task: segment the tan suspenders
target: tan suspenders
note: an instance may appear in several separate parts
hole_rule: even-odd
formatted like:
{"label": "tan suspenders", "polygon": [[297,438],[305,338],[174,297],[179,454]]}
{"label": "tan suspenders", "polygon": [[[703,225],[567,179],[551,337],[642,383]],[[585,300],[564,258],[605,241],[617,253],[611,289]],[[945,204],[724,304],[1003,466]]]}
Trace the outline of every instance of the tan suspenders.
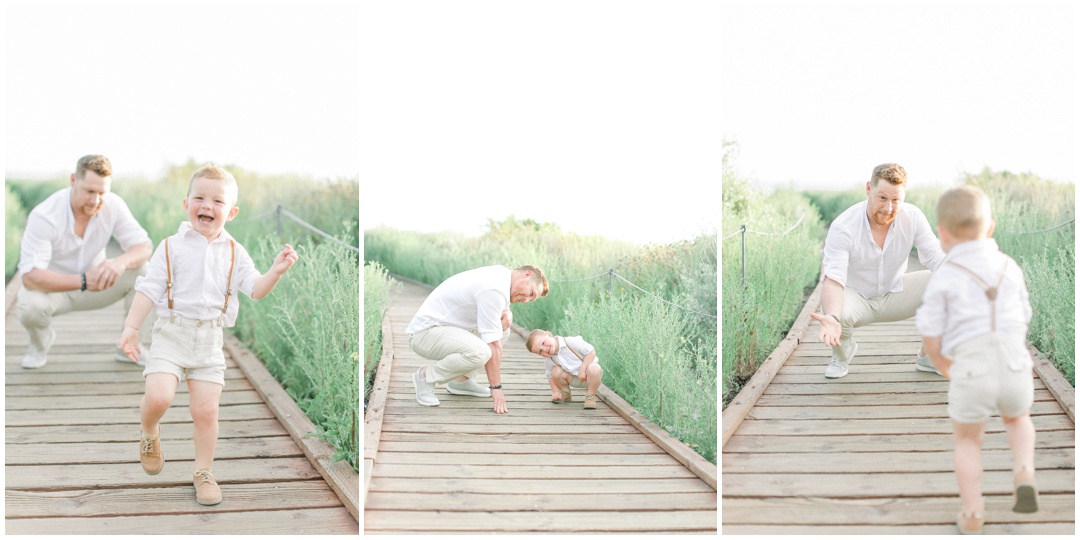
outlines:
{"label": "tan suspenders", "polygon": [[992,287],[990,286],[973,271],[953,261],[949,261],[948,264],[955,266],[971,276],[982,286],[986,295],[990,302],[990,316],[992,331],[996,331],[996,315],[995,302],[998,290],[1002,282],[1010,261],[1006,259],[996,284]]}
{"label": "tan suspenders", "polygon": [[[230,244],[231,256],[230,264],[227,281],[227,288],[224,305],[221,311],[221,315],[218,321],[223,324],[226,314],[230,297],[232,294],[231,285],[235,261],[235,240],[229,239]],[[167,237],[165,240],[165,250],[167,273],[167,291],[168,305],[170,312],[170,316],[172,316],[173,302],[172,288],[173,284],[169,251],[169,242]]]}

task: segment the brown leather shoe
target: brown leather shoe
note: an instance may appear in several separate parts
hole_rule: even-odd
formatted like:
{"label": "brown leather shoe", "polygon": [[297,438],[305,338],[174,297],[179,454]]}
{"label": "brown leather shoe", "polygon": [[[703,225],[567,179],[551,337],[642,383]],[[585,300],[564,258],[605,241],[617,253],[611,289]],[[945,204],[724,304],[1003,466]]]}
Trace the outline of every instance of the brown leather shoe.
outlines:
{"label": "brown leather shoe", "polygon": [[152,475],[156,475],[162,470],[164,462],[164,458],[160,440],[160,432],[159,435],[148,439],[140,435],[140,461],[143,468],[146,473]]}
{"label": "brown leather shoe", "polygon": [[585,397],[583,409],[596,409],[597,406],[596,403],[597,396],[594,394],[586,394]]}
{"label": "brown leather shoe", "polygon": [[206,505],[216,505],[222,501],[221,490],[212,474],[206,470],[200,470],[194,472],[194,484],[196,492],[196,499],[199,504]]}
{"label": "brown leather shoe", "polygon": [[1014,477],[1014,484],[1015,490],[1014,495],[1015,501],[1013,511],[1020,513],[1033,513],[1038,511],[1038,492],[1034,477],[1034,471],[1027,467],[1023,467]]}

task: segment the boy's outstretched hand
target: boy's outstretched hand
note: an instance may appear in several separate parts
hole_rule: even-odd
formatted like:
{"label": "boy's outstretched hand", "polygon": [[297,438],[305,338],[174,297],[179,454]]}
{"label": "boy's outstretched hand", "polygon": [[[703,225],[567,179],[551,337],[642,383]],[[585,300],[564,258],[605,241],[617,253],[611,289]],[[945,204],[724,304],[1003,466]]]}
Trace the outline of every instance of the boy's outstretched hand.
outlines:
{"label": "boy's outstretched hand", "polygon": [[297,262],[299,257],[297,253],[290,244],[286,244],[285,247],[277,256],[271,270],[279,274],[283,274]]}

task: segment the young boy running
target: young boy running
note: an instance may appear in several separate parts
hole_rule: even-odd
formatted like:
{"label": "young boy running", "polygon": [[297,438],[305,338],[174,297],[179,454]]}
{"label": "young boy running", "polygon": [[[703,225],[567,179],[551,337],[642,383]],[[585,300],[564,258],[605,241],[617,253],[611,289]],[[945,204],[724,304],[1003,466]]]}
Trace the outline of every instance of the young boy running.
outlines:
{"label": "young boy running", "polygon": [[981,483],[982,478],[981,447],[985,425],[993,413],[1001,413],[1013,455],[1014,512],[1032,513],[1038,509],[1034,469],[1035,429],[1029,413],[1033,402],[1032,360],[1026,348],[1026,334],[1032,313],[1023,273],[1014,260],[1000,251],[991,236],[994,228],[988,196],[974,186],[963,186],[945,192],[937,204],[937,220],[941,244],[947,255],[928,283],[922,305],[917,311],[917,322],[926,350],[937,369],[949,380],[948,413],[953,423],[955,443],[955,466],[963,508],[957,519],[957,526],[963,534],[980,534],[985,519]]}
{"label": "young boy running", "polygon": [[282,276],[299,258],[289,244],[279,253],[267,274],[260,275],[247,251],[224,230],[225,224],[236,216],[238,190],[234,177],[222,168],[209,164],[194,172],[183,204],[189,221],[182,223],[177,233],[163,241],[151,258],[147,274],[139,278],[135,285],[136,293],[118,346],[133,360],[140,354],[138,327],[155,307],[158,319],[154,326],[152,342],[144,371],[145,391],[140,408],[141,422],[140,461],[147,474],[157,474],[163,468],[164,460],[159,430],[159,421],[172,403],[179,381],[186,378],[189,391],[191,416],[194,424],[195,462],[194,482],[197,502],[206,506],[221,503],[221,492],[211,471],[218,433],[218,406],[224,383],[223,327],[233,327],[238,311],[237,291],[256,299],[262,298],[272,291]]}

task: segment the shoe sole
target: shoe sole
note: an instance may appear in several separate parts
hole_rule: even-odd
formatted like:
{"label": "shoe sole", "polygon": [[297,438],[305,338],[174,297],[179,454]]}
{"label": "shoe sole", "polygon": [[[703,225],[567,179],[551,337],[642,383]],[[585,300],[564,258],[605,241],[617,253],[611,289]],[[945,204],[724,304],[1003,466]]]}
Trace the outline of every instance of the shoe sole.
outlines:
{"label": "shoe sole", "polygon": [[196,498],[197,502],[202,505],[209,506],[215,505],[220,503],[221,501],[222,503],[222,497],[218,497],[216,500],[212,501],[204,501],[200,499]]}
{"label": "shoe sole", "polygon": [[[414,372],[413,375],[414,390],[418,395],[420,382],[418,372]],[[439,405],[439,402],[437,401],[433,404],[428,404],[421,402],[419,397],[417,394],[416,399],[417,403],[422,406],[431,407],[435,407]]]}
{"label": "shoe sole", "polygon": [[934,373],[940,375],[942,374],[935,368],[928,368],[916,363],[915,367],[916,367],[917,370],[925,372]]}
{"label": "shoe sole", "polygon": [[1037,494],[1034,487],[1030,485],[1021,485],[1016,488],[1016,500],[1013,511],[1019,513],[1034,513],[1038,511]]}
{"label": "shoe sole", "polygon": [[829,376],[831,375],[825,373],[825,378],[828,379],[837,379],[845,377],[848,373],[849,372],[845,370],[842,374]]}

